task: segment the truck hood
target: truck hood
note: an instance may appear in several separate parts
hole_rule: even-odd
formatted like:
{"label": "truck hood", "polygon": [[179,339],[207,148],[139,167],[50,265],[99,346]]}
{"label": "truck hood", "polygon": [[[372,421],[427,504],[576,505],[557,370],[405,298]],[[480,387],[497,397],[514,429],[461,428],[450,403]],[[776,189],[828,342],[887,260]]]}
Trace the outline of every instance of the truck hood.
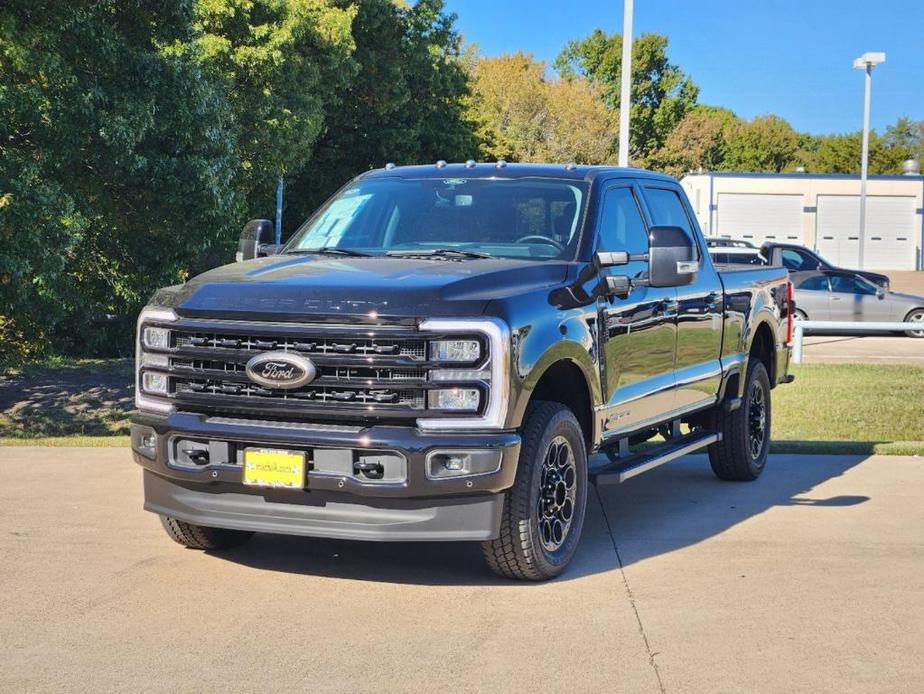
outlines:
{"label": "truck hood", "polygon": [[188,316],[252,319],[258,314],[260,319],[299,320],[309,314],[321,320],[347,315],[380,317],[480,316],[490,301],[547,287],[551,290],[564,283],[570,265],[555,261],[528,261],[502,258],[451,260],[388,258],[321,257],[322,256],[276,256],[227,265],[207,272],[176,288],[168,302],[179,314]]}

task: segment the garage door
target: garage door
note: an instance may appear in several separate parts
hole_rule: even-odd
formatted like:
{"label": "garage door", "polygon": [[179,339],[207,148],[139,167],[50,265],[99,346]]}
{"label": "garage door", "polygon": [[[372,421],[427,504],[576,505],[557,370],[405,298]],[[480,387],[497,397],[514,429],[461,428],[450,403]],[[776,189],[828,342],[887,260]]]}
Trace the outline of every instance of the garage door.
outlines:
{"label": "garage door", "polygon": [[[864,249],[864,264],[866,268],[883,269],[914,270],[916,266],[917,238],[920,233],[920,220],[915,211],[915,198],[900,196],[868,196],[866,230]],[[846,267],[857,267],[859,250],[859,196],[817,196],[817,223],[816,246],[819,253],[835,265]]]}
{"label": "garage door", "polygon": [[716,235],[731,238],[747,240],[759,246],[765,241],[790,242],[802,243],[803,195],[744,194],[740,193],[719,193],[717,197],[717,214]]}

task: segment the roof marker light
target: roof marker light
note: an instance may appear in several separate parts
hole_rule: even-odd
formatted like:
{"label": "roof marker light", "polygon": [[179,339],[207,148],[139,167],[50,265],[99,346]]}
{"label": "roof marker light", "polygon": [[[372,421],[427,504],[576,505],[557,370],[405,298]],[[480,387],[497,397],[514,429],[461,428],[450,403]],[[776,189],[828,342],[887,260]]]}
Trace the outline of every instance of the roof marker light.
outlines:
{"label": "roof marker light", "polygon": [[437,169],[442,169],[446,167],[448,163],[444,160],[438,160],[435,165]]}

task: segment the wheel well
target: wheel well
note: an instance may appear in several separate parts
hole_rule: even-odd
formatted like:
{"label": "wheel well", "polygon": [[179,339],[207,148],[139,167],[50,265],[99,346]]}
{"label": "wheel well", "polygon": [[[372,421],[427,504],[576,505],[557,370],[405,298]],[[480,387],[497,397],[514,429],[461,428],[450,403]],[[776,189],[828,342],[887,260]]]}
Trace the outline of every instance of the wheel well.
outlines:
{"label": "wheel well", "polygon": [[766,368],[772,385],[776,382],[775,375],[774,342],[771,330],[767,323],[761,323],[758,327],[751,345],[749,356],[749,361],[756,358],[762,362]]}
{"label": "wheel well", "polygon": [[917,307],[912,309],[906,314],[905,319],[903,322],[907,322],[908,318],[913,314],[919,311],[920,311],[924,310],[924,307]]}
{"label": "wheel well", "polygon": [[549,401],[562,403],[572,411],[581,427],[588,448],[592,446],[593,428],[592,406],[590,394],[584,374],[578,366],[570,361],[559,361],[550,366],[541,376],[532,393],[530,403],[537,401]]}

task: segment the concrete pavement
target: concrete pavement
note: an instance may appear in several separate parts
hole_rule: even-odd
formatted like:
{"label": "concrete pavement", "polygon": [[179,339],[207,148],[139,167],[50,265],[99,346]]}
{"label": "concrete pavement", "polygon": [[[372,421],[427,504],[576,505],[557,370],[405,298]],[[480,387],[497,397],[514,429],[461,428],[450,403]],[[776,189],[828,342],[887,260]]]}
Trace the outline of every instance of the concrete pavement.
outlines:
{"label": "concrete pavement", "polygon": [[924,367],[924,339],[919,339],[900,336],[866,335],[816,335],[806,335],[803,344],[803,363],[911,364]]}
{"label": "concrete pavement", "polygon": [[703,456],[691,457],[592,496],[585,536],[573,568],[560,580],[540,585],[500,582],[484,570],[477,547],[469,544],[369,544],[259,535],[244,548],[216,555],[187,550],[169,541],[155,517],[141,511],[141,473],[123,449],[0,448],[0,691],[181,691],[381,691],[868,692],[918,692],[924,690],[924,458],[774,456],[763,479],[751,485],[715,481]]}

